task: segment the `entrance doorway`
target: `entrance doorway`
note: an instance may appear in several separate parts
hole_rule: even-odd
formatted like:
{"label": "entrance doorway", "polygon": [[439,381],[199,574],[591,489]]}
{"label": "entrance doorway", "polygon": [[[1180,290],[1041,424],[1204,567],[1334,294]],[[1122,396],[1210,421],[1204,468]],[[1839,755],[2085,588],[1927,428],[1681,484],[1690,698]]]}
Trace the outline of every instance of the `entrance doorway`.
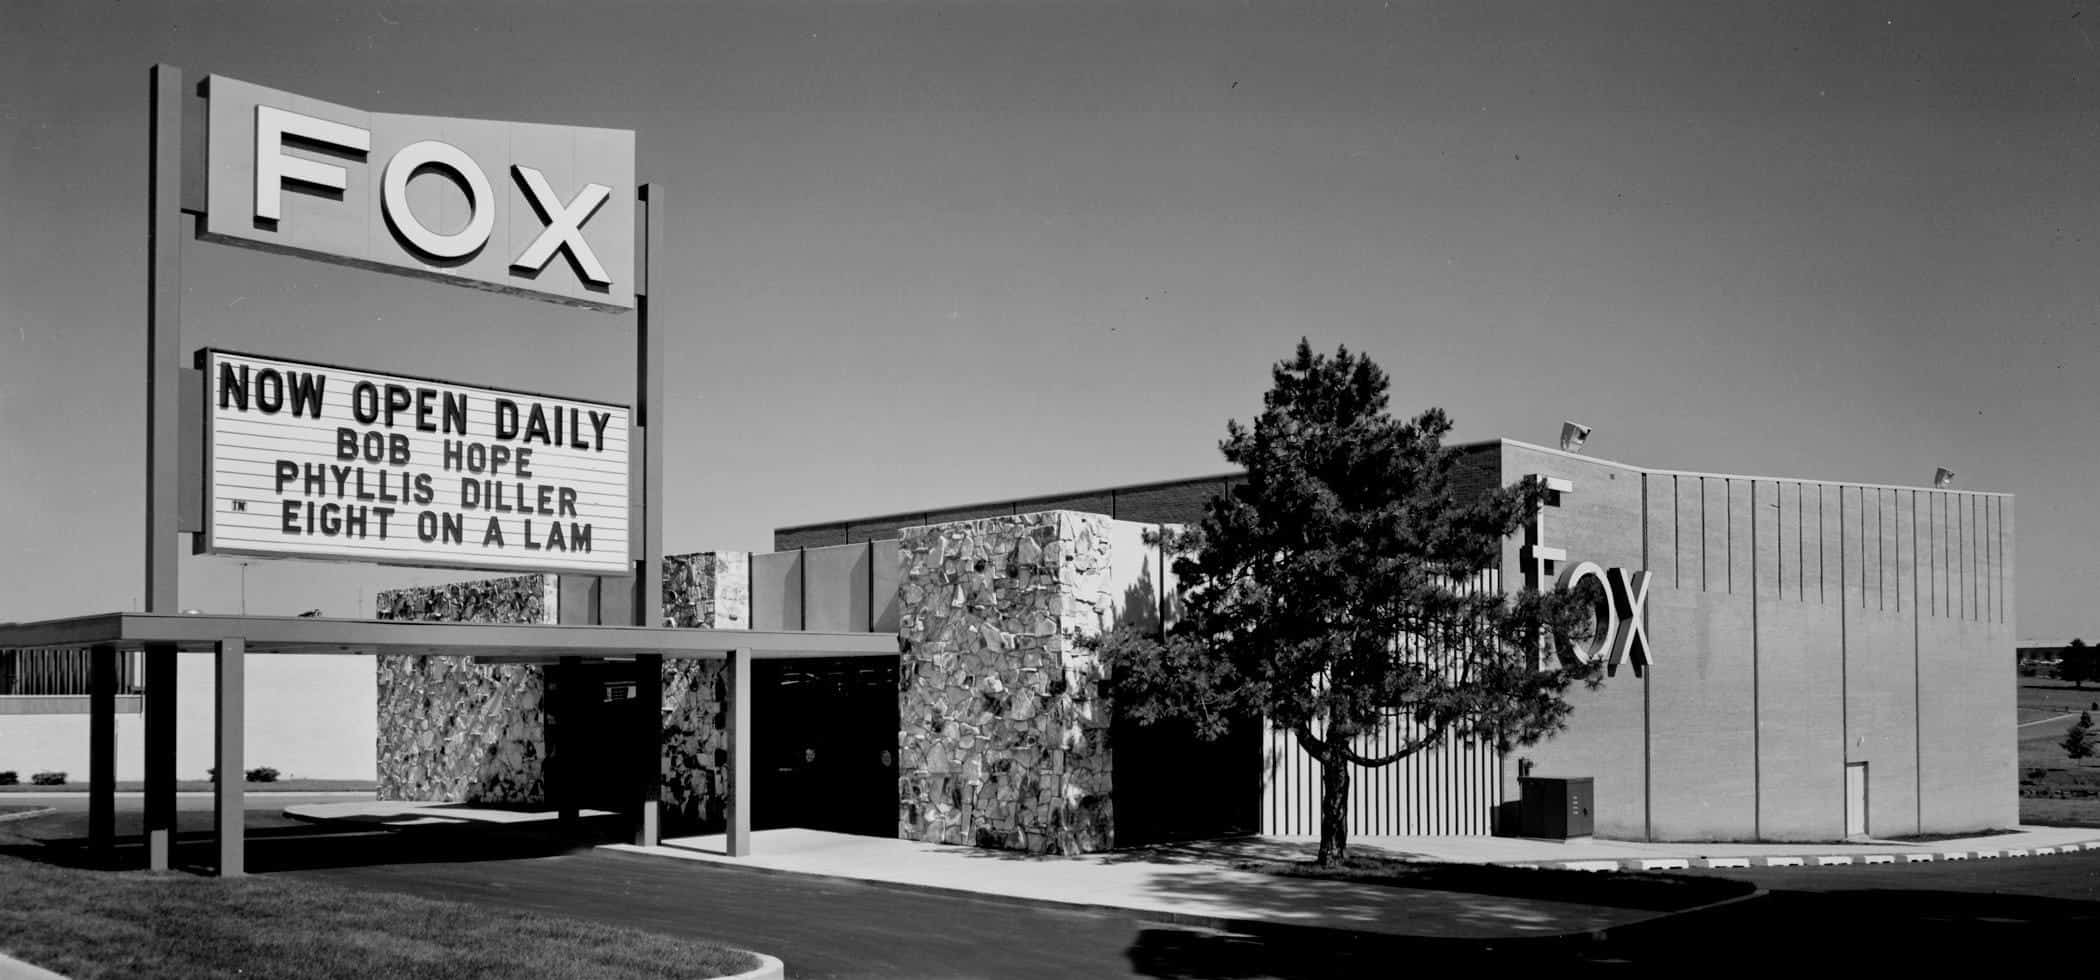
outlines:
{"label": "entrance doorway", "polygon": [[897,835],[898,661],[892,657],[764,660],[754,663],[752,682],[752,829],[795,827],[883,837]]}
{"label": "entrance doorway", "polygon": [[1845,795],[1846,802],[1845,833],[1847,838],[1867,837],[1867,784],[1868,764],[1864,762],[1846,764]]}
{"label": "entrance doorway", "polygon": [[1111,723],[1116,846],[1127,847],[1258,833],[1262,769],[1261,747],[1262,723],[1258,718],[1237,720],[1221,737],[1209,742],[1198,738],[1186,726],[1167,722],[1144,727],[1119,716]]}
{"label": "entrance doorway", "polygon": [[[638,699],[636,665],[631,662],[590,662],[546,667],[546,795],[553,804],[631,814],[635,811],[637,792],[636,742],[639,723],[636,713],[645,709]],[[653,714],[660,706],[650,705],[645,708]]]}

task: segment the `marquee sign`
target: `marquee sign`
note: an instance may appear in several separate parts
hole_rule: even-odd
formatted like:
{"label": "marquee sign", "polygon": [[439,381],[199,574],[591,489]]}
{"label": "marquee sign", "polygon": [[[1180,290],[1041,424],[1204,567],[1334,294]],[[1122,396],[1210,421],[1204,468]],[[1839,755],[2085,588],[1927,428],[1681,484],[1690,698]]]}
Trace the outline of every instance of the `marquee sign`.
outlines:
{"label": "marquee sign", "polygon": [[198,353],[206,381],[206,527],[198,550],[215,553],[357,561],[419,566],[628,575],[629,409],[621,406],[208,350]]}
{"label": "marquee sign", "polygon": [[[1653,661],[1645,629],[1645,609],[1651,578],[1647,570],[1605,569],[1590,561],[1569,562],[1566,550],[1545,545],[1545,513],[1549,506],[1557,506],[1557,498],[1549,498],[1549,504],[1540,508],[1527,532],[1527,543],[1522,551],[1527,589],[1541,590],[1553,565],[1560,565],[1556,585],[1572,590],[1587,580],[1594,580],[1602,597],[1595,609],[1593,633],[1585,642],[1572,644],[1565,654],[1579,664],[1606,658],[1607,665],[1615,670],[1629,656],[1637,669],[1644,669]],[[1573,493],[1573,483],[1562,478],[1536,476],[1552,494]]]}
{"label": "marquee sign", "polygon": [[209,77],[207,206],[203,235],[209,239],[610,311],[634,308],[635,194],[633,131],[365,112],[215,75]]}

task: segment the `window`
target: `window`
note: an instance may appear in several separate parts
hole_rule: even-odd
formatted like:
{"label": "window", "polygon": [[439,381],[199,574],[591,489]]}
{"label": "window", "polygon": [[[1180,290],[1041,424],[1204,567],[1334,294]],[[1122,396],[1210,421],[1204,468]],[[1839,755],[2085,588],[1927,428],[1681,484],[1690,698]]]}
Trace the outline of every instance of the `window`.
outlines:
{"label": "window", "polygon": [[[91,694],[91,651],[83,648],[32,648],[0,650],[0,696],[86,696]],[[135,696],[141,689],[136,653],[120,653],[117,659],[118,669],[117,694]]]}

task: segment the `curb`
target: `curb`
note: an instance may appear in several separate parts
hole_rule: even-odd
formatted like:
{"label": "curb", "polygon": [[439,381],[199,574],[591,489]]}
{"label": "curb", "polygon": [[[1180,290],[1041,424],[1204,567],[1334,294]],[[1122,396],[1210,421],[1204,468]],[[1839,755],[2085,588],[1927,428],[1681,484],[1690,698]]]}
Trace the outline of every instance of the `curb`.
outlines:
{"label": "curb", "polygon": [[758,967],[741,973],[715,978],[715,980],[785,980],[786,976],[784,963],[779,958],[749,950],[740,950],[760,961]]}
{"label": "curb", "polygon": [[1739,856],[1649,857],[1584,859],[1499,863],[1494,866],[1538,870],[1609,871],[1644,871],[1697,869],[1805,867],[1820,867],[2020,858],[2100,850],[2100,839],[2065,844],[2019,848],[1940,850],[1924,849],[1908,853],[1880,851],[1825,854]]}
{"label": "curb", "polygon": [[[1132,917],[1140,921],[1266,936],[1315,934],[1385,940],[1424,941],[1440,938],[1342,926],[1268,920],[1009,895],[942,886],[851,877],[842,875],[708,861],[689,861],[697,865],[736,872],[791,877],[831,883],[855,885],[1037,909],[1107,913]],[[1755,887],[1747,893],[1610,925],[1554,932],[1493,937],[1466,937],[1465,942],[1502,942],[1543,943],[1602,940],[1612,930],[1647,924],[1674,916],[1704,912],[1765,895],[1765,888]],[[596,847],[649,860],[663,858],[635,845],[615,843]]]}
{"label": "curb", "polygon": [[56,808],[45,807],[17,812],[0,814],[0,823],[30,819],[58,812]]}

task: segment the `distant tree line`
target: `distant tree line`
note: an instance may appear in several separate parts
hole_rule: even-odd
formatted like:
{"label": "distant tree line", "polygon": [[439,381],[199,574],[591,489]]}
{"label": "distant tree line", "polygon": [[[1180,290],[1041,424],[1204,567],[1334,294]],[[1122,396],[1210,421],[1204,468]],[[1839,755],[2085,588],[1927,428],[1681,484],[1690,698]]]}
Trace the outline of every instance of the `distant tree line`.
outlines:
{"label": "distant tree line", "polygon": [[2059,679],[2073,682],[2081,690],[2087,681],[2100,681],[2100,647],[2089,646],[2080,638],[2074,638],[2062,652],[2057,671]]}

